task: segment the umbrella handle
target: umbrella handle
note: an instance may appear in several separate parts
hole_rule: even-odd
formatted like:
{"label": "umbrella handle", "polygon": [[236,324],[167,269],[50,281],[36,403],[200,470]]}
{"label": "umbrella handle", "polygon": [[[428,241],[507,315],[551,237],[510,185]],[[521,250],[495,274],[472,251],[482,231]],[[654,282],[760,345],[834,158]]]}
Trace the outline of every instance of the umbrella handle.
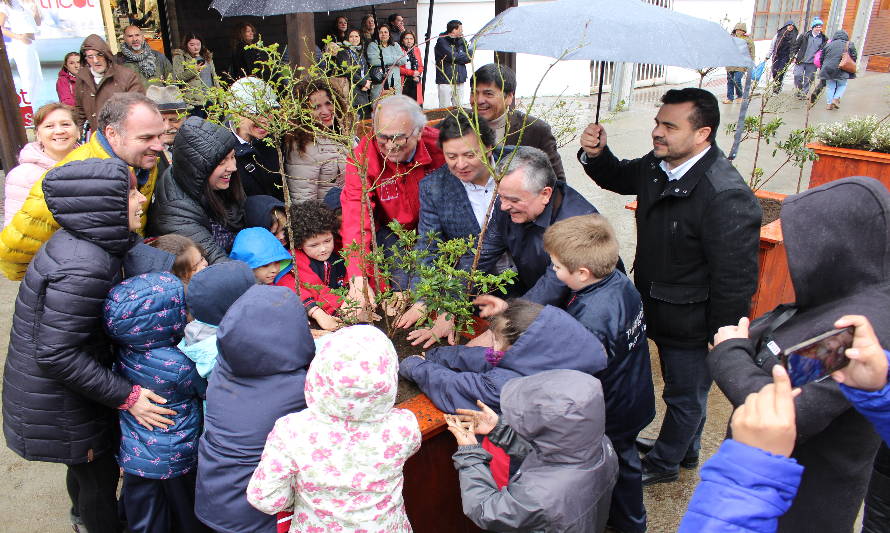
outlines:
{"label": "umbrella handle", "polygon": [[600,111],[600,107],[602,98],[603,88],[603,84],[605,68],[605,61],[601,61],[599,76],[598,85],[597,103],[595,115],[595,123],[599,124]]}

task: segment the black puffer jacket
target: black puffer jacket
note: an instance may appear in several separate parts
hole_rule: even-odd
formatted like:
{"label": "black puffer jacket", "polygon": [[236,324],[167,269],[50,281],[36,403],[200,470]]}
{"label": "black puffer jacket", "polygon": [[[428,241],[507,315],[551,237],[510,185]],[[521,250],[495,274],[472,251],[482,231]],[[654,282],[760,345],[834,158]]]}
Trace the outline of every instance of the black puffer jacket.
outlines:
{"label": "black puffer jacket", "polygon": [[[215,168],[229,152],[237,146],[237,140],[230,130],[196,117],[190,117],[183,124],[174,140],[173,164],[161,178],[156,188],[150,212],[147,233],[153,236],[174,233],[188,237],[204,248],[207,261],[211,264],[227,260],[228,251],[219,246],[214,239],[211,226],[211,214],[203,197],[206,181]],[[244,227],[244,205],[229,206],[232,213],[229,222],[217,221],[235,234]],[[233,178],[230,187],[241,187]]]}
{"label": "black puffer jacket", "polygon": [[8,447],[26,459],[75,464],[86,462],[116,449],[118,444],[118,415],[115,408],[125,402],[131,390],[131,383],[111,370],[113,352],[102,326],[102,309],[108,290],[121,280],[122,261],[125,254],[136,242],[136,236],[128,228],[128,202],[129,172],[125,163],[116,158],[76,161],[49,171],[43,182],[43,189],[49,209],[62,228],[41,248],[28,268],[17,296],[3,381],[3,427]]}

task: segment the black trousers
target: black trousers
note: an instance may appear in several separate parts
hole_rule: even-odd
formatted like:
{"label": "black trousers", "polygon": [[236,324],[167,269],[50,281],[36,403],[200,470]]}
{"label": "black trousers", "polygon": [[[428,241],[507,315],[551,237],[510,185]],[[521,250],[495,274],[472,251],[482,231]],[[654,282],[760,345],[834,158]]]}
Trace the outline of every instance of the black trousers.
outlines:
{"label": "black trousers", "polygon": [[120,529],[116,492],[120,473],[119,468],[113,453],[106,453],[93,461],[74,465],[68,465],[66,484],[73,506],[74,513],[80,517],[89,533],[118,533]]}
{"label": "black trousers", "polygon": [[619,435],[610,438],[618,459],[619,468],[617,481],[612,493],[608,521],[608,525],[625,533],[641,533],[646,531],[646,525],[647,517],[643,499],[643,493],[641,459],[635,444],[638,432],[629,434]]}
{"label": "black trousers", "polygon": [[193,470],[191,473],[171,479],[149,479],[125,473],[122,494],[122,499],[129,530],[134,533],[199,533],[211,531],[197,519],[194,512],[196,474]]}
{"label": "black trousers", "polygon": [[863,521],[862,533],[876,533],[890,531],[890,450],[886,443],[882,443],[875,458],[874,467],[865,501],[865,511]]}
{"label": "black trousers", "polygon": [[708,394],[712,381],[708,367],[705,360],[708,352],[706,345],[696,348],[680,348],[667,346],[657,342],[660,364],[665,383],[662,396],[667,408],[658,438],[654,447],[646,456],[646,464],[655,470],[678,471],[678,465],[686,457],[698,457],[700,448],[700,439],[706,416]]}

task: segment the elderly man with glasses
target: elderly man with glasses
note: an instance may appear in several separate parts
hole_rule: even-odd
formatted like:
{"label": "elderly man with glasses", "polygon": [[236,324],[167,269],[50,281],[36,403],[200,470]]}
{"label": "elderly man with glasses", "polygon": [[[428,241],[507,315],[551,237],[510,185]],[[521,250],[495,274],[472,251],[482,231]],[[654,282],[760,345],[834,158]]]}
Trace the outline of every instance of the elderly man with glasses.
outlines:
{"label": "elderly man with glasses", "polygon": [[86,68],[81,68],[77,75],[75,83],[75,91],[76,109],[81,122],[88,121],[91,131],[98,131],[98,114],[105,103],[114,94],[124,92],[132,92],[145,93],[145,88],[138,76],[134,71],[114,63],[114,57],[108,44],[98,35],[92,34],[84,40],[80,50],[81,62]]}
{"label": "elderly man with glasses", "polygon": [[[341,237],[345,248],[355,241],[365,254],[370,250],[371,229],[370,216],[362,206],[363,182],[373,217],[377,244],[389,247],[396,240],[386,226],[392,221],[397,221],[407,229],[416,229],[419,218],[419,181],[445,163],[438,141],[438,131],[426,125],[426,118],[416,101],[404,95],[397,95],[383,99],[377,104],[373,117],[373,132],[363,137],[347,162],[345,182],[341,195],[342,215]],[[350,283],[350,297],[358,303],[373,303],[374,293],[370,286],[365,293],[366,276],[370,266],[364,265],[359,253],[353,253],[346,270]]]}

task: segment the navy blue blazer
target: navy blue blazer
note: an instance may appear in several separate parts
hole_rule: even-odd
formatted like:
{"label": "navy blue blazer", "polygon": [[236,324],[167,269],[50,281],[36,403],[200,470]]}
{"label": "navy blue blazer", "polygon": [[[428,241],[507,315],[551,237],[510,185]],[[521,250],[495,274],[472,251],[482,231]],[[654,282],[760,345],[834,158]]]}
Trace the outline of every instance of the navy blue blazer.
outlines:
{"label": "navy blue blazer", "polygon": [[[470,236],[478,237],[481,229],[476,219],[462,182],[449,171],[447,164],[443,166],[423,178],[420,183],[420,215],[418,225],[418,240],[415,248],[419,250],[427,249],[430,245],[427,235],[430,231],[436,232],[443,241]],[[458,267],[468,271],[472,265],[473,254],[465,254],[459,262]],[[434,260],[431,255],[425,260],[430,263]]]}

